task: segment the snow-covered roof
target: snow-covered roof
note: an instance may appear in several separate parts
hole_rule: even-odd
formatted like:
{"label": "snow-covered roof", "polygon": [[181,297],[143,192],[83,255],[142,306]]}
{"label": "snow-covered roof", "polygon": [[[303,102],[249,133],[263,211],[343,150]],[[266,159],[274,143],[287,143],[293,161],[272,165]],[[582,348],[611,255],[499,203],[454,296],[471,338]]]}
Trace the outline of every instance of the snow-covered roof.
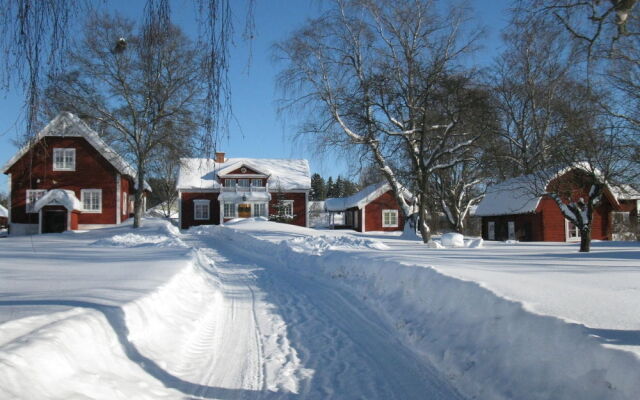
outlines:
{"label": "snow-covered roof", "polygon": [[[380,182],[380,183],[369,185],[351,196],[343,198],[329,198],[325,200],[325,209],[328,211],[332,211],[337,212],[347,210],[347,209],[356,207],[360,209],[390,190],[391,190],[391,186],[386,182]],[[404,194],[407,199],[412,198],[412,194],[405,189]]]}
{"label": "snow-covered roof", "polygon": [[[476,216],[493,216],[532,213],[535,212],[542,197],[535,193],[540,191],[554,178],[568,172],[569,168],[565,168],[554,174],[545,174],[544,178],[535,174],[517,177],[489,187],[485,195],[478,205],[473,215]],[[613,196],[612,201],[640,199],[640,193],[628,185],[620,185],[616,186],[607,184],[606,188]],[[571,168],[581,167],[577,165]]]}
{"label": "snow-covered roof", "polygon": [[63,206],[69,210],[75,210],[82,211],[82,204],[75,194],[72,190],[54,189],[49,191],[33,205],[34,211],[39,212],[44,207],[48,205],[59,205]]}
{"label": "snow-covered roof", "polygon": [[279,188],[283,190],[309,190],[311,186],[309,162],[304,159],[271,159],[249,158],[230,158],[221,163],[217,163],[213,159],[203,158],[182,158],[177,185],[177,189],[219,189],[221,185],[219,178],[220,173],[228,173],[244,166],[267,175],[269,188],[273,191]]}
{"label": "snow-covered roof", "polygon": [[3,217],[8,218],[8,211],[4,206],[0,205],[0,217]]}
{"label": "snow-covered roof", "polygon": [[528,175],[511,179],[489,187],[485,195],[478,205],[473,216],[491,216],[530,213],[535,212],[541,197],[534,194],[535,175]]}
{"label": "snow-covered roof", "polygon": [[610,185],[610,189],[613,195],[619,200],[636,200],[640,199],[640,192],[630,185],[626,184],[620,185]]}
{"label": "snow-covered roof", "polygon": [[[101,139],[99,135],[77,116],[69,112],[61,112],[39,132],[31,143],[25,146],[8,161],[3,167],[1,172],[6,173],[10,167],[16,163],[19,159],[27,153],[31,146],[39,141],[44,137],[83,137],[110,163],[123,175],[127,175],[133,178],[136,185],[136,171],[123,158]],[[151,191],[150,186],[145,181],[145,189]]]}

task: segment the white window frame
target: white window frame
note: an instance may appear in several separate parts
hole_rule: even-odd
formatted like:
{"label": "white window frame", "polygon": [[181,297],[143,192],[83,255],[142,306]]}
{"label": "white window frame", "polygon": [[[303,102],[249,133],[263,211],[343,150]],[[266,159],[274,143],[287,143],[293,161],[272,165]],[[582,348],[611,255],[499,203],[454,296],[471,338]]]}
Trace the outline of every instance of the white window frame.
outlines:
{"label": "white window frame", "polygon": [[[76,163],[76,148],[53,148],[53,171],[75,171]],[[61,155],[62,164],[60,165],[57,164],[58,159]]]}
{"label": "white window frame", "polygon": [[224,187],[236,187],[237,183],[235,179],[225,179]]}
{"label": "white window frame", "polygon": [[[268,203],[255,203],[253,204],[252,215],[255,217],[267,217],[268,215]],[[261,216],[258,212],[260,207],[264,207],[264,212]]]}
{"label": "white window frame", "polygon": [[285,215],[289,217],[293,217],[294,213],[294,200],[281,200],[281,203],[286,206],[291,208],[291,213],[285,213]]}
{"label": "white window frame", "polygon": [[127,192],[123,192],[122,195],[122,214],[124,215],[128,215],[128,208],[127,197]]}
{"label": "white window frame", "polygon": [[249,188],[251,185],[251,180],[247,178],[241,178],[237,180],[237,186],[240,187],[245,188]]}
{"label": "white window frame", "polygon": [[495,221],[488,221],[487,224],[487,240],[495,240]]}
{"label": "white window frame", "polygon": [[[398,227],[399,225],[398,210],[384,209],[386,210],[382,210],[382,227],[390,227],[388,228],[394,227]],[[385,222],[385,216],[389,215],[389,223]],[[395,222],[396,223],[392,222],[392,217]]]}
{"label": "white window frame", "polygon": [[[96,213],[94,214],[102,213],[102,189],[81,189],[81,201],[83,209],[83,213]],[[96,193],[100,194],[99,195],[98,200],[99,209],[89,209],[85,208],[85,197],[89,194],[94,194]]]}
{"label": "white window frame", "polygon": [[[26,192],[26,199],[25,203],[26,207],[26,213],[34,213],[33,208],[36,202],[46,194],[47,190],[41,189],[27,189]],[[35,195],[33,199],[31,198],[31,194]]]}
{"label": "white window frame", "polygon": [[[194,207],[194,220],[209,220],[210,218],[210,200],[202,199],[195,199],[194,201],[193,199]],[[206,211],[206,213],[202,212],[200,216],[198,213],[199,208],[202,211]]]}
{"label": "white window frame", "polygon": [[251,186],[256,187],[265,187],[263,183],[263,179],[259,178],[255,178],[251,179]]}
{"label": "white window frame", "polygon": [[[236,218],[237,212],[237,205],[234,203],[230,203],[227,202],[223,203],[223,218]],[[227,212],[232,210],[232,213]]]}
{"label": "white window frame", "polygon": [[[565,217],[565,237],[567,242],[580,241],[581,239],[581,233],[577,226],[567,219]],[[571,235],[571,225],[573,225],[573,231],[574,235]]]}

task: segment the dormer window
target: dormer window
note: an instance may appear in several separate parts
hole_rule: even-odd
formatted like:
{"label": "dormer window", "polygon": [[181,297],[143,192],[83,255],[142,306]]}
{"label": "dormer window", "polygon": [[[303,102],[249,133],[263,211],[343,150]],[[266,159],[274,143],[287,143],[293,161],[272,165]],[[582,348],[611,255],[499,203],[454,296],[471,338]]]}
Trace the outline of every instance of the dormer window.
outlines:
{"label": "dormer window", "polygon": [[75,171],[76,155],[76,149],[72,148],[53,148],[53,171]]}

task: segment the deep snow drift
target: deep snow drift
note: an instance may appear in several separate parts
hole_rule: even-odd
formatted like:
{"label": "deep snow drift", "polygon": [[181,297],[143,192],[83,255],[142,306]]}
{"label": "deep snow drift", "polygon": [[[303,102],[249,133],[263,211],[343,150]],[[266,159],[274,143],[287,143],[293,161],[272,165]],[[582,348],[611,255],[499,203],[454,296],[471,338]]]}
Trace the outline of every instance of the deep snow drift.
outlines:
{"label": "deep snow drift", "polygon": [[284,398],[583,399],[635,399],[640,391],[639,328],[637,314],[640,289],[639,246],[596,242],[592,255],[578,255],[572,245],[477,244],[465,239],[464,247],[435,249],[388,234],[357,235],[342,231],[319,231],[252,219],[235,221],[225,227],[197,227],[181,234],[167,222],[147,219],[145,228],[133,231],[125,226],[97,231],[1,239],[0,252],[0,398],[100,399],[215,398]]}

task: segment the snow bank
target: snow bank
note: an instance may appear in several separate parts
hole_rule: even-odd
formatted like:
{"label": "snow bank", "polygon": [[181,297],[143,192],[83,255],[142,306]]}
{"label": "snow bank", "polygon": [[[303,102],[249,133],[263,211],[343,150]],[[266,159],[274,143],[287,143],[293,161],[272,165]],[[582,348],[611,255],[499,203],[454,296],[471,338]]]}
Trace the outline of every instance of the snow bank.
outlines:
{"label": "snow bank", "polygon": [[188,246],[178,237],[179,231],[177,227],[166,221],[164,221],[156,228],[151,232],[147,229],[141,228],[142,233],[132,233],[118,234],[108,237],[100,239],[90,244],[91,246],[102,247],[172,247],[187,248]]}
{"label": "snow bank", "polygon": [[446,247],[465,247],[464,237],[461,233],[451,232],[450,233],[446,233],[441,236],[441,244]]}
{"label": "snow bank", "polygon": [[348,253],[341,251],[325,252],[320,256],[307,247],[307,240],[284,240],[278,243],[269,242],[231,228],[211,227],[207,232],[216,238],[243,244],[237,248],[247,256],[291,268],[308,267],[310,275],[322,271],[326,276],[341,280],[348,289],[356,292],[384,315],[400,334],[407,345],[437,366],[469,397],[488,399],[635,399],[640,391],[640,361],[630,353],[604,347],[595,339],[587,334],[582,326],[571,324],[557,318],[538,315],[525,310],[521,304],[500,297],[477,284],[446,276],[430,268],[394,263],[354,252]]}

